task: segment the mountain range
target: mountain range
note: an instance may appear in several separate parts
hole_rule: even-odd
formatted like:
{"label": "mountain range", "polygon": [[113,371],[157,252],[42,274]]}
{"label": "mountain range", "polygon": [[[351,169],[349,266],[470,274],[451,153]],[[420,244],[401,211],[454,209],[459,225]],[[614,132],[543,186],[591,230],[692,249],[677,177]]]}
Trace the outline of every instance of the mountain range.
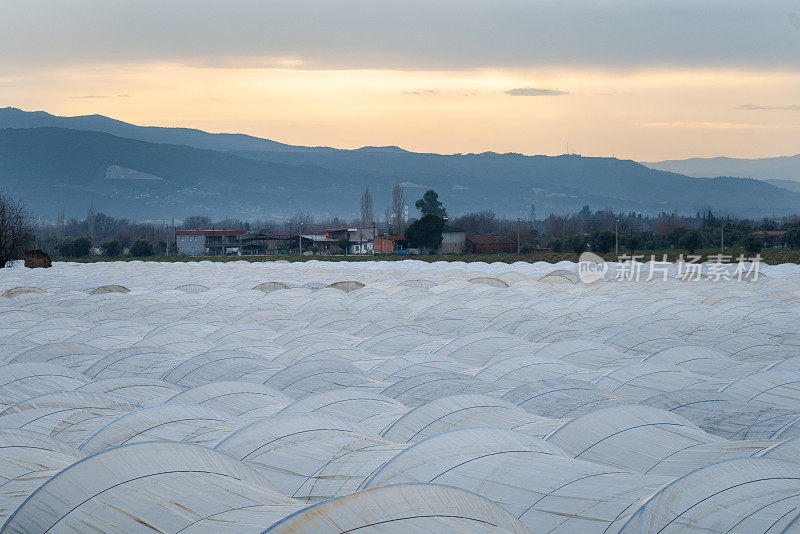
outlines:
{"label": "mountain range", "polygon": [[667,160],[658,162],[642,163],[650,168],[679,173],[690,176],[697,177],[729,176],[748,177],[769,181],[775,185],[792,186],[785,182],[796,182],[795,187],[800,183],[800,154],[792,156],[786,156],[750,159],[722,157],[706,158],[693,158],[681,160]]}
{"label": "mountain range", "polygon": [[99,115],[63,117],[5,107],[0,110],[0,188],[24,200],[34,214],[52,220],[61,209],[69,216],[82,216],[90,203],[98,210],[117,216],[167,220],[200,213],[216,217],[279,218],[303,211],[322,218],[330,216],[351,217],[359,215],[360,195],[366,186],[372,191],[378,219],[383,219],[382,207],[388,205],[393,184],[402,183],[413,216],[413,202],[428,188],[436,189],[451,215],[487,209],[509,218],[528,216],[532,202],[539,217],[578,210],[583,206],[650,213],[661,211],[691,213],[707,208],[738,215],[756,216],[797,212],[800,207],[800,193],[763,181],[746,178],[698,178],[649,167],[629,160],[575,156],[527,156],[515,153],[447,154],[414,153],[397,147],[363,147],[356,150],[295,146],[246,135],[209,133],[194,129],[138,126]]}

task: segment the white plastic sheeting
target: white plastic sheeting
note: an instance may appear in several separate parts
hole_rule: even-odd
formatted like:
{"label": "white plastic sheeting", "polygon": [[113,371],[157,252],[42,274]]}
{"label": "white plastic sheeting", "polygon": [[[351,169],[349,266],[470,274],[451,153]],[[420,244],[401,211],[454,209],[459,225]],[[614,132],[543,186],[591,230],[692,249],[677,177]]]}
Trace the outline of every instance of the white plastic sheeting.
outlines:
{"label": "white plastic sheeting", "polygon": [[333,416],[310,414],[288,414],[266,418],[240,429],[218,444],[216,448],[254,468],[271,480],[282,493],[309,501],[319,501],[352,492],[359,488],[369,475],[406,447],[370,435],[354,423]]}
{"label": "white plastic sheeting", "polygon": [[110,449],[78,461],[51,478],[31,495],[9,519],[3,529],[9,532],[83,532],[88,524],[107,531],[129,532],[147,529],[163,532],[176,532],[205,517],[244,507],[269,504],[280,514],[291,513],[298,505],[274,490],[267,481],[255,472],[225,455],[204,447],[166,442],[150,442]]}
{"label": "white plastic sheeting", "polygon": [[445,486],[414,484],[407,484],[364,491],[313,506],[296,513],[265,531],[276,534],[288,534],[300,532],[312,532],[322,534],[334,534],[363,531],[384,534],[406,534],[410,532],[452,532],[524,534],[528,530],[514,516],[490,501],[468,492]]}
{"label": "white plastic sheeting", "polygon": [[56,264],[49,270],[0,269],[0,326],[0,532],[339,532],[344,531],[405,532],[779,532],[800,529],[800,267],[765,265],[758,281],[676,280],[637,282],[608,280],[589,285],[580,284],[574,265],[398,262],[309,263],[185,263]]}
{"label": "white plastic sheeting", "polygon": [[439,398],[409,411],[388,427],[381,435],[386,439],[403,443],[418,441],[450,430],[472,426],[508,428],[512,429],[540,421],[544,419],[528,413],[516,405],[498,398],[487,395],[465,394]]}
{"label": "white plastic sheeting", "polygon": [[797,463],[766,459],[741,459],[716,463],[693,472],[664,487],[638,509],[621,529],[622,533],[657,532],[750,532],[769,533],[792,532],[800,527],[800,495],[797,491],[797,484],[800,479],[800,467]]}

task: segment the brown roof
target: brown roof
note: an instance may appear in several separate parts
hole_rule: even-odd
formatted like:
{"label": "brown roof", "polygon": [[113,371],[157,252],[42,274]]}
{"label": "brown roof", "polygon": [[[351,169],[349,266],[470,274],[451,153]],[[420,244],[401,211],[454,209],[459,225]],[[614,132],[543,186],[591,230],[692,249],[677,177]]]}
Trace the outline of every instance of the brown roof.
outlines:
{"label": "brown roof", "polygon": [[466,239],[476,244],[515,244],[515,242],[501,235],[467,235]]}

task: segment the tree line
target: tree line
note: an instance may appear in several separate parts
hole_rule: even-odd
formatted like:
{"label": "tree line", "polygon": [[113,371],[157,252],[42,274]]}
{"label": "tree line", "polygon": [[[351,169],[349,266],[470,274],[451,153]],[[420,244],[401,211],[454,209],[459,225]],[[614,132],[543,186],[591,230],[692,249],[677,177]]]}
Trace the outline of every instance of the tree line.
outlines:
{"label": "tree line", "polygon": [[245,220],[230,218],[215,221],[203,214],[193,215],[177,223],[173,221],[139,222],[98,212],[90,205],[84,218],[66,218],[62,211],[54,223],[35,223],[21,202],[0,193],[0,267],[29,248],[39,248],[56,257],[79,258],[93,254],[111,257],[127,254],[138,257],[177,253],[174,230],[179,229],[240,229],[263,233],[285,233],[290,234],[323,232],[329,227],[373,226],[380,231],[405,238],[410,246],[435,248],[441,243],[444,225],[453,226],[475,235],[500,235],[511,241],[519,241],[522,254],[544,247],[555,252],[580,253],[589,250],[604,255],[615,250],[632,254],[636,251],[678,249],[692,253],[699,249],[719,246],[740,247],[750,252],[759,251],[765,239],[752,234],[757,231],[784,230],[779,243],[790,248],[800,248],[800,216],[781,218],[746,219],[715,215],[710,208],[691,215],[663,212],[654,216],[635,212],[616,212],[609,208],[593,210],[587,205],[576,213],[564,215],[550,214],[542,219],[536,219],[533,205],[528,216],[510,219],[485,210],[462,214],[451,219],[436,190],[428,190],[413,204],[420,216],[406,221],[407,206],[404,189],[398,184],[393,189],[391,203],[386,207],[382,223],[376,220],[373,200],[368,187],[360,197],[361,217],[348,220],[338,218],[316,219],[308,213],[299,212],[282,220]]}
{"label": "tree line", "polygon": [[626,213],[616,213],[608,209],[593,211],[586,205],[579,213],[563,216],[551,215],[540,224],[542,230],[541,241],[555,252],[568,252],[579,253],[589,250],[601,254],[606,254],[615,250],[631,254],[644,250],[655,251],[669,249],[685,250],[693,254],[698,249],[714,247],[740,247],[751,253],[758,252],[763,246],[765,239],[753,233],[760,231],[782,230],[787,232],[778,240],[780,245],[800,249],[800,216],[789,217],[782,220],[767,218],[757,220],[715,215],[711,209],[704,210],[693,216],[680,216],[676,213],[661,213],[654,217],[634,212]]}

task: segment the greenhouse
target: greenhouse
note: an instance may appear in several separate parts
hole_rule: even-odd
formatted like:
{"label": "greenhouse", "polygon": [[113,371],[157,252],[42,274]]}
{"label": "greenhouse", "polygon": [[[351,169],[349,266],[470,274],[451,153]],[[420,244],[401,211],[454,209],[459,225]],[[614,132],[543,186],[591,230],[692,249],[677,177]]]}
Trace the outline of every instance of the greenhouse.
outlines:
{"label": "greenhouse", "polygon": [[140,532],[191,533],[489,532],[616,533],[800,532],[800,272],[795,265],[764,266],[757,280],[688,279],[671,270],[666,280],[581,282],[573,263],[311,262],[297,263],[54,263],[51,269],[2,269],[0,286],[0,533]]}

